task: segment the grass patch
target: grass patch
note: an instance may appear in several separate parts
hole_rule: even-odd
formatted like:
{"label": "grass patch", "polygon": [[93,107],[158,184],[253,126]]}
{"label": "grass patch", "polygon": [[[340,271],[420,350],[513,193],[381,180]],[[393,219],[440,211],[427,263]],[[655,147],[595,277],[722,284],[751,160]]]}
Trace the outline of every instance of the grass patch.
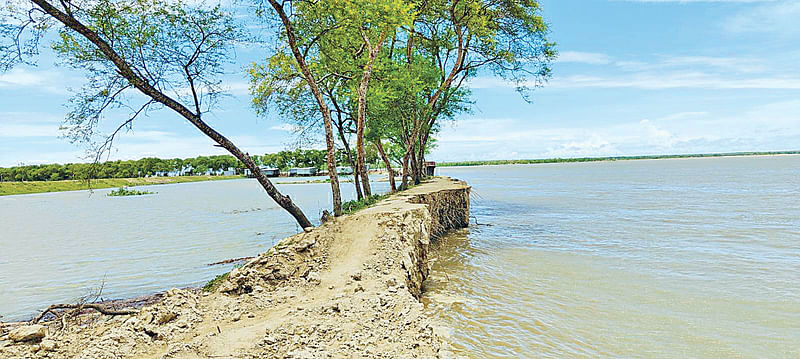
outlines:
{"label": "grass patch", "polygon": [[[224,280],[228,278],[230,271],[219,275],[209,281],[201,288],[205,291],[212,292],[216,290],[224,281]],[[236,264],[232,270],[242,267],[242,264]]]}
{"label": "grass patch", "polygon": [[230,272],[226,272],[217,276],[213,279],[208,282],[203,286],[203,290],[208,292],[212,292],[216,290],[228,276],[229,276]]}
{"label": "grass patch", "polygon": [[342,204],[342,209],[344,214],[349,214],[354,213],[362,209],[367,208],[384,199],[388,198],[392,194],[377,194],[358,200],[354,200],[348,201]]}
{"label": "grass patch", "polygon": [[94,189],[129,187],[148,185],[152,185],[210,181],[237,179],[244,178],[241,176],[179,176],[177,177],[158,177],[136,178],[104,179],[99,179],[91,180],[91,183],[84,180],[42,181],[14,182],[0,182],[0,196],[9,195],[40,193],[85,190],[89,189],[89,184]]}
{"label": "grass patch", "polygon": [[129,189],[125,187],[120,187],[119,189],[115,190],[112,191],[107,194],[107,196],[117,197],[118,196],[135,196],[153,194],[156,192],[142,191],[131,189]]}

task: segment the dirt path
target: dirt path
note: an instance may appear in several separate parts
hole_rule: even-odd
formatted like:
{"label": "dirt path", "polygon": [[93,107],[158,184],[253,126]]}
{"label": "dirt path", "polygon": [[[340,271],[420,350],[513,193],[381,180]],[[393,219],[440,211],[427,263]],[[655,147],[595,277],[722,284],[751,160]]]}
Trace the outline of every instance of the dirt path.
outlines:
{"label": "dirt path", "polygon": [[54,322],[46,339],[52,342],[5,345],[0,348],[0,357],[103,358],[414,358],[453,357],[435,324],[423,314],[423,306],[418,299],[428,269],[427,256],[432,236],[468,224],[469,190],[465,183],[444,179],[436,179],[380,203],[376,206],[335,220],[308,233],[303,233],[284,239],[273,248],[233,271],[215,293],[202,293],[174,289],[167,292],[163,302],[143,309],[135,316],[103,317],[95,315],[81,316],[62,331]]}

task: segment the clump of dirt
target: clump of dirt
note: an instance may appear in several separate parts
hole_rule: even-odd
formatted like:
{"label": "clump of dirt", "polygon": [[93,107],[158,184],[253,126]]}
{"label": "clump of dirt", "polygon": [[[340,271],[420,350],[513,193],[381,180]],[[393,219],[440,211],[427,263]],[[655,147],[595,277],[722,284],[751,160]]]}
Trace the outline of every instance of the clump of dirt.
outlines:
{"label": "clump of dirt", "polygon": [[419,298],[423,282],[429,272],[428,253],[433,238],[447,230],[466,226],[469,218],[469,187],[463,182],[440,178],[392,197],[371,208],[332,220],[320,227],[282,240],[278,245],[231,272],[214,293],[174,289],[167,292],[161,302],[142,308],[138,314],[112,317],[93,314],[77,316],[62,330],[52,322],[49,334],[40,343],[0,343],[0,358],[198,358],[221,357],[256,358],[337,358],[341,357],[386,358],[454,357],[440,326],[425,316]]}

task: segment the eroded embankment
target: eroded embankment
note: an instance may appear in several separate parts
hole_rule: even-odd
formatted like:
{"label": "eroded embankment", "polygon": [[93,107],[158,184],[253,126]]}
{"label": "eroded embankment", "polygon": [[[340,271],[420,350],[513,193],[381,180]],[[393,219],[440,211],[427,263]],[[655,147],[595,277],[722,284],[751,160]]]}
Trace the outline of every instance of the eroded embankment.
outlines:
{"label": "eroded embankment", "polygon": [[428,257],[432,239],[450,229],[467,226],[469,216],[469,188],[465,183],[444,178],[438,178],[385,200],[374,207],[337,219],[311,231],[286,238],[273,248],[233,271],[213,294],[174,289],[169,291],[161,303],[144,308],[136,315],[115,316],[83,315],[68,322],[65,330],[60,322],[50,324],[46,338],[23,343],[7,343],[0,347],[0,357],[103,358],[354,358],[404,358],[453,357],[447,345],[437,333],[437,325],[425,316],[418,298],[429,269]]}

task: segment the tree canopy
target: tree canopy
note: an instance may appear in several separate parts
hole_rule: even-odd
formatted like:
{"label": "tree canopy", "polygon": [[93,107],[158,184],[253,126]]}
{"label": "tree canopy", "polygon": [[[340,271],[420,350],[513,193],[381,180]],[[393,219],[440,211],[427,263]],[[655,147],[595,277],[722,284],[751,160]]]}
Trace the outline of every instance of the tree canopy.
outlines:
{"label": "tree canopy", "polygon": [[265,191],[304,227],[311,224],[287,196],[280,194],[258,168],[263,158],[249,156],[204,121],[203,115],[212,110],[220,93],[221,76],[238,43],[251,37],[249,24],[264,24],[271,28],[278,46],[262,46],[264,62],[250,64],[246,69],[254,111],[264,116],[274,112],[294,127],[301,145],[325,143],[325,166],[329,171],[335,216],[342,213],[336,164],[346,162],[355,168],[355,186],[359,198],[372,194],[366,163],[378,156],[389,172],[394,191],[394,166],[401,166],[402,188],[423,178],[425,157],[434,146],[442,121],[453,120],[470,111],[473,103],[468,83],[477,76],[493,76],[513,84],[527,101],[531,90],[544,84],[551,75],[550,64],[557,55],[538,0],[247,0],[236,3],[254,6],[256,11],[234,15],[225,6],[169,0],[10,0],[0,24],[0,71],[32,60],[46,31],[56,27],[59,35],[52,47],[64,62],[88,74],[87,85],[76,93],[64,123],[65,132],[74,141],[95,143],[98,125],[110,109],[127,110],[128,115],[109,136],[101,137],[94,150],[100,154],[109,147],[118,131],[131,128],[136,118],[155,106],[172,110],[231,153],[242,165],[255,173]]}

